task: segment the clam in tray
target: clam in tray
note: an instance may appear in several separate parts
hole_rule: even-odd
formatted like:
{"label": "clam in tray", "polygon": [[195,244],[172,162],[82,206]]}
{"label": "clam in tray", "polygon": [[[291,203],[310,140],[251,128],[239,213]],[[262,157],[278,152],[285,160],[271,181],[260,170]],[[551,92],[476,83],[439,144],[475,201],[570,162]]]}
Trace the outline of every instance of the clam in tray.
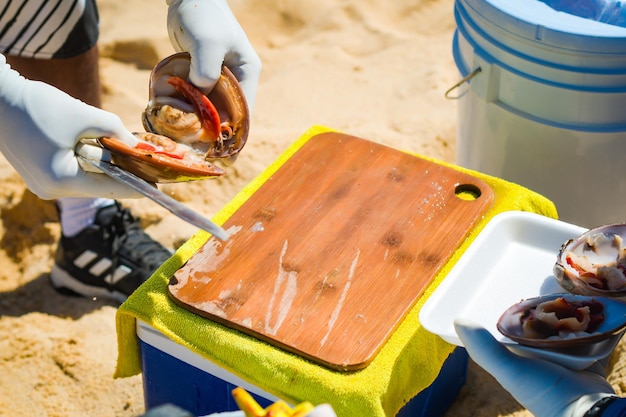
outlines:
{"label": "clam in tray", "polygon": [[626,297],[626,248],[623,241],[626,236],[626,223],[606,225],[594,228],[573,239],[566,240],[560,249],[554,269],[554,274],[561,287],[570,293],[584,295],[597,295],[609,297]]}
{"label": "clam in tray", "polygon": [[502,334],[512,340],[522,345],[543,348],[562,349],[600,342],[619,334],[626,326],[626,304],[620,301],[606,297],[565,294],[552,294],[523,300],[507,309],[498,320],[497,327]]}
{"label": "clam in tray", "polygon": [[611,224],[593,228],[574,238],[565,241],[558,252],[553,272],[557,282],[567,292],[562,294],[552,294],[523,300],[507,309],[498,320],[497,328],[505,336],[521,345],[555,349],[562,349],[600,342],[622,333],[626,327],[626,303],[622,297],[626,296],[626,248],[623,241],[626,236],[626,224]]}
{"label": "clam in tray", "polygon": [[[504,312],[523,301],[554,294],[570,294],[559,281],[553,270],[561,247],[574,238],[589,233],[586,228],[533,213],[518,211],[508,211],[494,216],[476,238],[451,270],[449,274],[426,301],[420,312],[420,322],[428,330],[452,344],[463,346],[455,330],[454,321],[457,317],[463,317],[484,327],[495,339],[520,356],[538,358],[562,365],[569,369],[582,370],[608,357],[614,350],[626,329],[622,327],[612,336],[605,332],[597,340],[596,336],[574,335],[579,340],[562,344],[558,341],[529,341],[533,346],[525,345],[506,336],[496,327]],[[624,302],[624,298],[585,294],[601,301],[606,297],[615,309],[604,310],[609,322],[621,320],[623,306],[613,302]],[[614,312],[621,317],[613,317]]]}

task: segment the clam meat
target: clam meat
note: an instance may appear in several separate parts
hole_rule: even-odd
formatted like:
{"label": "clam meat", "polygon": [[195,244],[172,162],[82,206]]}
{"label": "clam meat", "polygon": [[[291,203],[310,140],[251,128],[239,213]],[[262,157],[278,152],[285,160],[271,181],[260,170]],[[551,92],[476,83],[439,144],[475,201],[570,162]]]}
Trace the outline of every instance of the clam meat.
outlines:
{"label": "clam meat", "polygon": [[566,241],[559,251],[553,271],[558,282],[566,291],[576,294],[587,295],[622,296],[626,295],[626,248],[624,244],[624,237],[626,233],[626,224],[611,224],[589,230],[577,238]]}
{"label": "clam meat", "polygon": [[211,162],[204,159],[203,155],[188,145],[178,143],[164,136],[148,132],[139,132],[134,135],[140,140],[135,147],[131,147],[116,139],[104,137],[99,139],[100,144],[111,152],[113,162],[117,165],[149,182],[158,183],[177,182],[204,179],[223,175],[225,171]]}
{"label": "clam meat", "polygon": [[530,307],[521,315],[520,319],[522,323],[522,333],[524,337],[535,338],[567,337],[571,335],[589,334],[593,332],[604,319],[603,310],[603,305],[596,301],[568,302],[563,296],[556,299],[545,301],[535,306]]}
{"label": "clam meat", "polygon": [[177,53],[161,61],[153,70],[150,77],[149,92],[149,102],[142,115],[143,125],[147,131],[168,137],[176,142],[185,144],[200,152],[209,160],[222,160],[227,163],[233,163],[246,142],[249,128],[249,111],[242,89],[231,71],[224,67],[216,85],[207,95],[189,82],[190,56],[186,53]]}
{"label": "clam meat", "polygon": [[547,295],[523,300],[507,309],[498,320],[497,328],[503,335],[523,345],[539,347],[558,348],[566,348],[596,342],[607,339],[622,330],[626,325],[626,304],[614,299],[596,296],[585,296],[565,293]]}
{"label": "clam meat", "polygon": [[141,115],[145,131],[135,134],[140,140],[136,147],[132,147],[112,138],[99,138],[100,144],[111,152],[113,163],[148,181],[156,183],[199,180],[224,175],[225,171],[216,162],[233,163],[246,142],[249,128],[249,112],[242,89],[233,74],[225,66],[217,83],[210,93],[205,94],[189,82],[190,56],[186,53],[178,53],[166,58],[155,66],[150,76],[148,105]]}

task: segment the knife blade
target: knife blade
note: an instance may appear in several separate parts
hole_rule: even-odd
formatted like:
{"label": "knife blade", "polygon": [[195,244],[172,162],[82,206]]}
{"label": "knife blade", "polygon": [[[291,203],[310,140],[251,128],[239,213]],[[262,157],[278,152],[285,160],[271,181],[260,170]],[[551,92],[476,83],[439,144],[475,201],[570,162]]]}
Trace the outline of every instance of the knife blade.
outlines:
{"label": "knife blade", "polygon": [[132,188],[158,204],[165,208],[178,217],[195,226],[210,233],[217,238],[225,242],[229,237],[228,233],[222,228],[208,219],[169,196],[147,182],[133,174],[107,161],[101,160],[94,160],[78,153],[77,156],[82,160],[115,180]]}

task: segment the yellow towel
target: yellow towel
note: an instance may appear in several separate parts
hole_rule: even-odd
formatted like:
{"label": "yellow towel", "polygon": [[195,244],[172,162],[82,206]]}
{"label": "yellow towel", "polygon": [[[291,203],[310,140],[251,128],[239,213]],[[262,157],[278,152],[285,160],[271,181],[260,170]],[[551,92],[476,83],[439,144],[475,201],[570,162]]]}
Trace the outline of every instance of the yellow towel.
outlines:
{"label": "yellow towel", "polygon": [[[476,176],[491,186],[495,195],[494,203],[453,256],[370,364],[363,370],[345,373],[328,369],[276,348],[266,343],[193,314],[171,302],[167,293],[167,284],[170,278],[210,237],[206,232],[199,232],[187,242],[140,288],[120,307],[117,314],[118,360],[115,377],[131,376],[141,372],[139,345],[136,334],[136,318],[144,321],[175,342],[201,355],[234,374],[270,393],[293,404],[309,401],[315,404],[330,402],[339,416],[369,416],[374,417],[395,416],[406,403],[429,386],[436,378],[444,362],[455,347],[422,328],[418,320],[418,313],[426,300],[491,217],[501,212],[513,210],[530,211],[556,219],[557,213],[554,204],[544,197],[518,185],[496,178],[430,159],[435,162]],[[308,131],[258,177],[249,184],[215,216],[214,221],[221,225],[286,161],[308,140],[315,135],[333,130],[316,125]]]}

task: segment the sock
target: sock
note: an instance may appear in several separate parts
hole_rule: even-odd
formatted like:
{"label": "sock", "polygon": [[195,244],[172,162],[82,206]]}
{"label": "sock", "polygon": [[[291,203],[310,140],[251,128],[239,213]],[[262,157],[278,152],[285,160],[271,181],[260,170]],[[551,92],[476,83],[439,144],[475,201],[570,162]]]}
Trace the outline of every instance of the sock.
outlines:
{"label": "sock", "polygon": [[63,198],[56,201],[59,205],[61,229],[63,235],[67,237],[72,237],[78,234],[85,228],[94,224],[96,215],[99,209],[115,204],[115,200],[103,198]]}

